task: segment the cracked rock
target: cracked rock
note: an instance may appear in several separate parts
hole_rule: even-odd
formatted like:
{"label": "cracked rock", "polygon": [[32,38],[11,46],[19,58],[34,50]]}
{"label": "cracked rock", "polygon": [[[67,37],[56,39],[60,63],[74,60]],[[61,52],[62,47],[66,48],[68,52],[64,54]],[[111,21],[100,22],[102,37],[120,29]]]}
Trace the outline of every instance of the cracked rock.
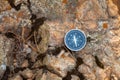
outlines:
{"label": "cracked rock", "polygon": [[69,54],[71,53],[65,52],[62,50],[57,56],[47,55],[44,59],[43,63],[50,69],[58,73],[60,76],[65,77],[67,74],[67,72],[73,69],[74,69],[75,65],[76,65],[76,61],[74,57]]}

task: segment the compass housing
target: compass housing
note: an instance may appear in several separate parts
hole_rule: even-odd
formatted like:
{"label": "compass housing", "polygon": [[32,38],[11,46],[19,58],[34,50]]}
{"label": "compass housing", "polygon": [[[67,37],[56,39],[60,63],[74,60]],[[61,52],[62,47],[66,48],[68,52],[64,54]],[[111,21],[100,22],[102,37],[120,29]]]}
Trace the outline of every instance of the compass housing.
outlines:
{"label": "compass housing", "polygon": [[78,29],[73,29],[69,31],[65,34],[64,40],[64,44],[65,42],[66,47],[72,51],[79,51],[85,47],[87,41],[86,36],[84,32]]}

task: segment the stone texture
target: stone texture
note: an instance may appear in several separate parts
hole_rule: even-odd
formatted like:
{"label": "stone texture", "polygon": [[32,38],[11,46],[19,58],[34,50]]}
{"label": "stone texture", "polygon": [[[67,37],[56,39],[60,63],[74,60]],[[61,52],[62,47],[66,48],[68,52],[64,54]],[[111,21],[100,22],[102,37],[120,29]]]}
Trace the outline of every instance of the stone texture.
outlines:
{"label": "stone texture", "polygon": [[13,77],[8,79],[11,80],[23,80],[21,76],[20,75],[16,75]]}
{"label": "stone texture", "polygon": [[75,75],[71,75],[72,77],[72,79],[70,80],[80,80],[79,77]]}
{"label": "stone texture", "polygon": [[14,40],[8,39],[4,36],[2,35],[0,35],[0,79],[6,70],[6,68],[8,65],[9,67],[11,63],[9,63],[10,56],[7,56],[12,49],[11,45],[12,46],[14,46],[13,41]]}
{"label": "stone texture", "polygon": [[[35,20],[44,17],[47,19],[43,24],[36,26],[40,29],[36,30],[38,34],[34,35],[37,39],[41,37],[42,38],[41,42],[37,45],[38,52],[46,54],[42,65],[42,60],[37,60],[36,64],[33,65],[33,68],[39,68],[44,64],[45,65],[51,70],[53,70],[54,74],[51,72],[43,73],[43,75],[41,70],[40,73],[40,77],[38,74],[36,78],[41,77],[44,80],[50,79],[53,80],[62,80],[62,78],[60,78],[66,76],[68,72],[72,70],[76,67],[76,58],[79,57],[83,60],[83,64],[77,66],[79,66],[78,71],[84,75],[87,80],[119,80],[120,78],[120,4],[119,6],[120,2],[119,0],[56,0],[22,0],[14,0],[14,7],[10,5],[8,1],[9,0],[0,0],[0,31],[3,34],[9,31],[15,32],[19,33],[16,35],[21,35],[21,29],[22,27],[27,28],[31,29]],[[84,49],[80,51],[76,52],[62,52],[56,56],[51,54],[48,54],[47,49],[48,51],[48,46],[53,47],[56,49],[56,46],[63,46],[64,44],[63,40],[65,33],[71,29],[73,29],[77,27],[84,31],[86,35],[88,40],[86,45]],[[11,45],[11,41],[5,38],[1,35],[0,36],[0,48],[1,46],[0,53],[0,76],[1,74],[1,77],[5,70],[6,65],[8,64],[6,56],[9,50],[9,46]],[[19,11],[13,8],[18,5],[21,4]],[[31,39],[30,41],[29,41],[32,46],[36,48],[34,42],[33,44]],[[31,62],[35,62],[37,57],[33,57]],[[37,17],[33,20],[30,20],[33,16],[33,14]],[[77,77],[76,75],[72,75],[72,79],[76,79]],[[26,29],[25,34],[29,34],[29,33],[28,29]],[[4,48],[3,44],[4,44],[6,49],[4,51],[3,48]],[[97,56],[98,60],[95,60]],[[105,67],[100,67],[101,65]],[[60,75],[61,77],[57,77]],[[33,55],[36,55],[36,51],[35,54]],[[5,40],[6,42],[3,41]]]}
{"label": "stone texture", "polygon": [[75,58],[70,55],[70,53],[64,52],[63,50],[59,53],[60,54],[56,56],[48,55],[44,58],[43,64],[45,64],[49,69],[53,70],[59,74],[60,76],[65,77],[66,76],[68,71],[72,70],[75,66],[76,65],[76,61]]}
{"label": "stone texture", "polygon": [[49,25],[45,24],[44,24],[41,26],[40,27],[38,31],[38,36],[40,36],[41,40],[39,44],[38,45],[38,51],[41,53],[45,53],[47,51],[49,43],[49,35],[50,37],[49,29]]}
{"label": "stone texture", "polygon": [[118,7],[114,4],[112,0],[108,0],[108,11],[110,16],[117,16],[118,14]]}
{"label": "stone texture", "polygon": [[[11,30],[11,29],[14,30],[15,28],[15,30],[19,28],[17,27],[27,27],[25,26],[30,27],[31,26],[30,15],[30,13],[27,7],[27,6],[24,5],[20,7],[22,8],[18,11],[17,11],[13,8],[9,8],[11,9],[7,10],[0,12],[0,31],[2,32],[6,31],[4,32]],[[1,4],[3,5],[5,2],[7,6],[10,6],[8,2],[8,1],[4,0]],[[1,1],[3,0],[0,0]]]}
{"label": "stone texture", "polygon": [[22,72],[21,73],[22,76],[26,79],[33,79],[34,76],[32,75],[34,75],[32,71],[33,70],[27,69]]}
{"label": "stone texture", "polygon": [[10,10],[11,8],[11,7],[8,2],[7,0],[0,0],[0,12]]}
{"label": "stone texture", "polygon": [[35,80],[62,80],[62,78],[58,76],[57,75],[52,73],[48,71],[45,72],[42,70],[37,71],[40,73],[37,75]]}

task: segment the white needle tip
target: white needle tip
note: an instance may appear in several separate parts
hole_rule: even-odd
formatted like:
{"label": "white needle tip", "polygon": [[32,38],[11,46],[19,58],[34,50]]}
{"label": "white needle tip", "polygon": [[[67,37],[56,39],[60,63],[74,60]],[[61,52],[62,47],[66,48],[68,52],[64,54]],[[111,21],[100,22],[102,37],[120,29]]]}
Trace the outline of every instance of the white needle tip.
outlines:
{"label": "white needle tip", "polygon": [[77,41],[75,36],[74,35],[74,39],[73,39],[75,43],[76,48],[77,46]]}

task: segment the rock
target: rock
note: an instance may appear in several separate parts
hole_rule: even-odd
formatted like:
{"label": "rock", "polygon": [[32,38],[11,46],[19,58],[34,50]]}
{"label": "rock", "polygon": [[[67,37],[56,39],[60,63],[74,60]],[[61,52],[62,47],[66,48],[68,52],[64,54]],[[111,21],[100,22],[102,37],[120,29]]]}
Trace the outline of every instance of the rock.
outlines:
{"label": "rock", "polygon": [[71,75],[72,79],[70,80],[80,80],[78,76],[74,75]]}
{"label": "rock", "polygon": [[96,80],[96,77],[94,72],[91,68],[84,64],[83,64],[79,66],[78,71],[82,73],[83,73],[83,74],[87,80],[88,79]]}
{"label": "rock", "polygon": [[108,0],[108,10],[109,14],[111,17],[118,16],[118,10],[119,12],[117,5],[114,4],[112,0]]}
{"label": "rock", "polygon": [[43,72],[45,71],[44,70],[40,70],[36,72],[38,73],[36,76],[35,80],[62,80],[62,78],[58,76],[57,75],[52,73],[48,71]]}
{"label": "rock", "polygon": [[115,74],[111,74],[111,79],[114,80],[119,80],[116,76]]}
{"label": "rock", "polygon": [[118,9],[119,9],[118,13],[120,14],[120,4],[119,6],[120,2],[119,0],[112,0],[115,5],[117,5]]}
{"label": "rock", "polygon": [[35,80],[40,80],[42,78],[43,70],[44,69],[36,69],[34,72],[35,76]]}
{"label": "rock", "polygon": [[100,79],[105,80],[106,76],[106,74],[104,70],[100,68],[96,67],[95,71],[96,77],[97,80],[102,80]]}
{"label": "rock", "polygon": [[24,52],[28,54],[32,52],[32,50],[28,45],[24,45],[23,53]]}
{"label": "rock", "polygon": [[[25,68],[23,67],[28,67],[28,62],[29,60],[25,60],[29,58],[30,58],[30,61],[34,64],[29,67],[35,69],[35,73],[34,70],[26,69],[22,71],[21,75],[25,78],[29,80],[34,78],[34,74],[36,75],[35,79],[38,80],[40,79],[45,80],[62,80],[61,76],[62,77],[66,76],[68,71],[74,70],[75,67],[76,69],[76,65],[79,66],[78,71],[88,80],[108,80],[112,79],[115,80],[120,79],[120,44],[120,7],[119,5],[120,1],[118,0],[13,0],[15,1],[10,0],[0,0],[0,56],[0,78],[2,77],[4,73],[7,68],[6,67],[7,65],[10,69],[10,71],[12,71],[16,70],[16,67]],[[63,44],[64,36],[69,30],[73,29],[77,28],[76,27],[81,30],[84,31],[87,37],[87,43],[84,49],[78,52],[62,52],[56,56],[51,54],[53,52],[50,49],[56,49],[56,47],[65,45]],[[18,45],[13,43],[10,37],[9,39],[4,36],[9,31],[19,36],[14,36],[15,41],[17,38],[18,42]],[[36,45],[34,39],[33,40],[30,38],[29,42],[23,42],[27,40],[24,40],[23,37],[28,39],[28,35],[34,35],[37,41]],[[82,58],[83,62],[82,64],[77,65],[76,62],[76,58],[78,57]],[[99,60],[102,64],[104,68],[99,67],[94,56],[97,56]],[[43,52],[45,56],[42,63],[42,59],[39,60],[37,56],[41,55]],[[79,79],[74,73],[71,77],[75,80],[76,79],[80,80]],[[23,27],[25,30],[25,37],[23,34],[21,35]],[[21,48],[16,50],[16,46],[20,45]],[[35,46],[37,45],[37,49],[40,54],[37,54],[36,48]],[[34,33],[33,28],[38,28]],[[19,61],[24,64],[19,66]],[[42,18],[44,18],[47,20],[42,22]],[[41,25],[36,26],[37,22],[41,24]],[[12,80],[16,77],[16,76],[17,75],[13,76]],[[13,51],[12,53],[12,48],[14,48],[15,52]],[[39,68],[43,68],[41,70],[37,69]],[[10,76],[15,74],[11,74],[7,76]],[[11,5],[10,1],[14,4]],[[50,46],[49,50],[48,50],[48,46]],[[48,68],[44,68],[44,64],[46,67]],[[47,51],[51,51],[49,52],[47,54]],[[33,34],[30,33],[33,31]],[[41,19],[40,21],[37,19]],[[34,26],[34,22],[36,22],[35,24]],[[19,74],[19,78],[21,77]],[[15,8],[18,7],[19,9]],[[22,40],[21,37],[22,36]],[[12,70],[11,69],[12,66]]]}
{"label": "rock", "polygon": [[62,13],[62,9],[65,9],[63,8],[62,7],[62,1],[60,0],[56,1],[56,0],[49,1],[51,0],[46,1],[42,0],[33,0],[35,1],[31,0],[30,1],[32,6],[31,7],[33,14],[37,15],[38,18],[43,17],[48,17],[46,18],[54,20],[57,19],[61,19],[62,15],[63,17]]}
{"label": "rock", "polygon": [[0,12],[10,10],[11,8],[11,7],[8,2],[7,0],[2,1],[4,0],[0,0],[1,4],[0,2]]}
{"label": "rock", "polygon": [[49,35],[50,37],[49,29],[49,25],[45,24],[44,24],[41,26],[40,27],[38,31],[38,34],[41,38],[41,40],[39,44],[38,43],[38,47],[39,51],[38,49],[39,53],[45,53],[47,51],[49,43]]}
{"label": "rock", "polygon": [[32,67],[33,68],[37,68],[43,66],[43,64],[41,60],[37,60],[39,61],[36,61]]}
{"label": "rock", "polygon": [[113,69],[113,73],[115,73],[116,77],[119,78],[120,78],[120,74],[119,76],[120,72],[120,62],[115,62],[117,63],[113,63],[112,69],[113,67],[112,71]]}
{"label": "rock", "polygon": [[95,64],[95,60],[94,57],[88,54],[84,54],[80,57],[83,59],[84,64],[85,64],[92,68]]}
{"label": "rock", "polygon": [[[0,17],[1,15],[0,20],[0,31],[5,33],[6,31],[10,30],[14,31],[15,30],[19,28],[17,27],[26,27],[26,26],[30,28],[31,26],[30,13],[26,5],[22,5],[20,10],[18,11],[14,10],[13,8],[9,10],[3,11],[0,13]],[[8,4],[8,1],[4,1],[7,2],[7,6],[11,6]]]}
{"label": "rock", "polygon": [[14,77],[7,79],[10,80],[23,80],[23,78],[19,75],[15,75]]}
{"label": "rock", "polygon": [[50,69],[56,72],[63,77],[65,77],[68,71],[72,71],[70,70],[74,69],[75,65],[76,65],[76,61],[74,57],[69,54],[71,53],[65,52],[63,50],[56,56],[50,55],[46,55],[46,56],[43,61],[43,65],[44,64]]}
{"label": "rock", "polygon": [[14,1],[13,2],[15,6],[16,6],[23,3],[23,1],[25,2],[27,0],[16,0]]}
{"label": "rock", "polygon": [[102,80],[100,79],[105,80],[109,80],[110,79],[111,69],[110,67],[106,67],[105,69],[102,69],[96,66],[92,67],[92,68],[84,64],[83,64],[79,66],[78,71],[82,73],[83,73],[86,78],[87,79],[98,80]]}
{"label": "rock", "polygon": [[26,79],[29,80],[34,80],[32,79]]}
{"label": "rock", "polygon": [[28,60],[24,60],[21,66],[23,68],[24,68],[28,67],[29,63],[28,65]]}
{"label": "rock", "polygon": [[46,79],[53,80],[62,80],[62,78],[61,78],[56,75],[49,72],[47,72],[47,74],[44,73],[41,80],[48,80]]}
{"label": "rock", "polygon": [[[105,4],[106,2],[105,0],[102,0],[101,2],[99,2],[99,0],[96,1],[96,0],[88,1],[86,0],[83,4],[78,6],[77,10],[78,12],[77,12],[80,17],[78,17],[79,20],[88,20],[88,21],[93,21],[96,20],[98,18],[102,17],[102,18],[107,18],[107,14],[105,14],[104,9],[106,8],[106,5],[101,5],[101,4]],[[100,4],[100,3],[102,3]],[[84,8],[84,9],[83,9]]]}
{"label": "rock", "polygon": [[6,70],[6,66],[11,66],[11,63],[9,63],[12,59],[11,60],[11,56],[6,56],[9,55],[13,48],[13,47],[10,46],[14,46],[13,40],[11,39],[7,39],[5,36],[1,35],[0,36],[0,79]]}
{"label": "rock", "polygon": [[108,56],[112,57],[114,54],[113,50],[110,48],[112,47],[106,46],[104,50],[104,51]]}
{"label": "rock", "polygon": [[22,76],[27,79],[32,79],[34,77],[33,74],[32,70],[31,70],[27,68],[28,69],[26,69],[22,72],[21,73]]}
{"label": "rock", "polygon": [[37,52],[33,51],[32,51],[30,55],[31,61],[34,62],[35,62],[38,55]]}
{"label": "rock", "polygon": [[119,36],[115,36],[110,39],[110,43],[112,46],[116,46],[119,45],[120,41],[120,37]]}
{"label": "rock", "polygon": [[[47,21],[48,22],[46,22],[48,26],[49,24],[50,30],[49,28],[50,34],[49,45],[54,47],[60,45],[64,44],[63,43],[63,39],[66,31],[67,32],[71,27],[70,25],[73,25],[71,23],[67,24],[69,23],[64,24],[66,23],[62,24],[60,24],[60,21],[57,21],[53,22]],[[64,27],[67,26],[69,27]]]}
{"label": "rock", "polygon": [[[84,31],[86,35],[87,34],[88,36],[89,32],[99,31],[97,30],[98,28],[98,24],[97,24],[99,20],[103,20],[103,21],[108,19],[108,15],[106,11],[107,7],[106,0],[101,0],[103,1],[97,0],[99,1],[94,0],[90,1],[92,0],[89,1],[85,0],[86,1],[78,0],[78,2],[71,3],[71,6],[70,5],[69,2],[70,4],[69,0],[68,3],[66,5],[69,5],[69,6],[66,7],[65,10],[66,12],[68,8],[68,13],[63,12],[63,14],[67,14],[65,15],[66,19],[62,20],[63,21],[61,25],[61,21],[59,20],[53,21],[49,21],[48,19],[47,24],[49,24],[50,28],[50,42],[49,44],[53,46],[59,45],[63,44],[63,40],[65,33],[71,29],[75,29],[73,28],[78,27],[78,29],[80,29]],[[73,7],[73,11],[72,9],[72,8],[70,8],[72,5],[73,3],[73,5],[77,5],[78,6],[73,6]],[[103,28],[106,29],[108,29],[104,27],[106,26],[102,26],[102,30]],[[72,11],[75,12],[73,13],[69,11]],[[69,17],[70,15],[72,18],[72,19]],[[102,24],[105,25],[106,25],[106,23]],[[75,15],[76,19],[74,17]],[[63,6],[65,6],[64,4]]]}

